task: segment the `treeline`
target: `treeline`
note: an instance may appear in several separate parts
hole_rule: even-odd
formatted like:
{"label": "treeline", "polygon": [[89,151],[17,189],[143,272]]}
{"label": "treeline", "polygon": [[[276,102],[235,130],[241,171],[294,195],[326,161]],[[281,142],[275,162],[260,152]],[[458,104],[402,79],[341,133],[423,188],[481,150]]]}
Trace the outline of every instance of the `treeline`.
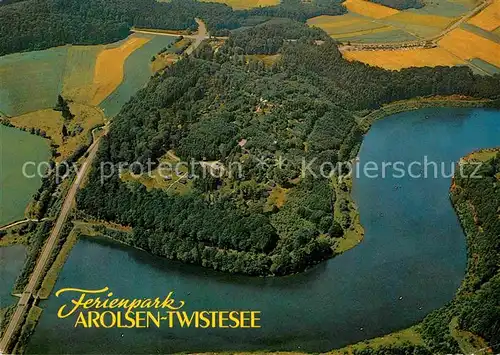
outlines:
{"label": "treeline", "polygon": [[396,9],[401,10],[403,10],[411,8],[422,8],[425,4],[423,0],[368,0],[375,3],[376,3]]}
{"label": "treeline", "polygon": [[[321,178],[320,169],[324,162],[332,166],[355,156],[363,135],[354,118],[355,111],[375,108],[392,101],[420,96],[458,94],[490,98],[500,95],[500,77],[475,77],[468,68],[423,68],[391,72],[344,60],[333,41],[327,38],[318,43],[315,38],[317,31],[300,24],[283,21],[249,30],[252,35],[241,33],[232,35],[226,45],[215,51],[209,44],[202,45],[191,57],[183,59],[152,78],[148,85],[127,103],[115,119],[108,135],[104,138],[87,186],[77,197],[78,207],[91,216],[132,226],[134,230],[133,244],[155,254],[220,270],[258,275],[282,275],[301,271],[331,256],[338,239],[352,222],[347,217],[340,225],[333,220],[335,205],[343,210],[343,203],[338,202],[330,178]],[[184,161],[197,160],[218,161],[227,167],[238,166],[239,170],[231,174],[194,179],[190,192],[183,196],[158,190],[148,191],[137,183],[122,183],[117,173],[101,182],[100,162],[157,162],[170,149]],[[248,59],[248,54],[268,52],[270,48],[282,57],[271,65]],[[287,42],[287,29],[292,33],[301,33],[301,39]],[[259,43],[266,35],[272,45],[265,47]],[[278,191],[283,191],[280,203],[275,201]],[[252,44],[245,48],[245,37]],[[196,168],[188,174],[199,173]],[[304,161],[308,167],[304,173]]]}
{"label": "treeline", "polygon": [[458,318],[458,328],[471,332],[487,341],[493,353],[500,352],[500,266],[498,262],[500,255],[500,220],[498,216],[500,209],[500,152],[495,158],[483,163],[479,171],[474,174],[482,178],[471,177],[477,166],[473,164],[464,164],[464,175],[457,171],[451,191],[451,200],[459,216],[467,238],[468,260],[467,274],[455,299],[448,305],[432,313],[424,320],[422,328],[424,337],[434,352],[441,353],[455,353],[459,352],[458,344],[450,333],[450,323],[453,318]]}
{"label": "treeline", "polygon": [[308,18],[322,14],[340,14],[346,11],[337,0],[316,0],[304,4],[298,0],[284,0],[280,5],[250,10],[241,10],[235,11],[225,4],[200,2],[195,0],[173,0],[166,2],[159,2],[155,0],[110,0],[106,1],[94,0],[25,0],[0,6],[0,55],[24,51],[39,50],[67,44],[81,44],[86,45],[108,43],[125,38],[133,26],[139,27],[178,30],[195,30],[197,25],[194,19],[198,17],[204,19],[211,34],[216,35],[226,35],[233,29],[266,21],[271,17],[285,17],[304,21]]}

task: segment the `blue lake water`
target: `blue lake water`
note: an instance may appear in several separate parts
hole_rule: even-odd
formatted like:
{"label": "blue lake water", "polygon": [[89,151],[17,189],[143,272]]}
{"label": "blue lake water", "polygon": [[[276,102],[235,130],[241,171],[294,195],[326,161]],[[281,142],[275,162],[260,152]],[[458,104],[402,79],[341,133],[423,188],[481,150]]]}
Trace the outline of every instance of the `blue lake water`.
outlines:
{"label": "blue lake water", "polygon": [[[73,328],[75,318],[60,320],[56,315],[58,308],[69,301],[68,297],[52,297],[44,304],[45,310],[29,345],[28,353],[157,353],[246,350],[285,350],[324,351],[407,327],[421,320],[426,314],[451,300],[464,276],[466,265],[466,247],[463,232],[449,200],[450,178],[370,178],[363,176],[354,182],[354,192],[366,233],[365,239],[359,246],[303,274],[280,278],[256,278],[226,275],[201,268],[177,263],[153,257],[143,252],[102,239],[82,239],[73,250],[56,285],[56,290],[65,287],[96,289],[108,286],[116,297],[162,297],[174,290],[175,298],[187,301],[185,310],[260,310],[262,329],[225,329],[221,330],[152,328],[148,329],[91,329]],[[360,153],[361,162],[403,162],[408,166],[412,161],[423,162],[425,157],[430,161],[444,163],[448,170],[464,155],[479,148],[500,146],[500,111],[477,109],[457,109],[441,108],[401,113],[375,123],[365,138]],[[414,174],[419,172],[418,166],[413,169]]]}

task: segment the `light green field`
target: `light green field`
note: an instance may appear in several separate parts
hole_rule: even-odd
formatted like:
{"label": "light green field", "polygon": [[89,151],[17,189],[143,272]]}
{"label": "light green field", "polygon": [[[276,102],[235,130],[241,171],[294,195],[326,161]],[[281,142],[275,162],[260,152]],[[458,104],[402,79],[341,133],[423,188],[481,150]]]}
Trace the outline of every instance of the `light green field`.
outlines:
{"label": "light green field", "polygon": [[[470,60],[470,62],[484,71],[491,75],[498,74],[500,74],[500,68],[499,68],[492,64],[478,58],[473,58],[475,59]],[[478,72],[478,74],[483,74],[484,76],[484,73],[480,72]]]}
{"label": "light green field", "polygon": [[92,85],[96,60],[98,53],[103,50],[104,46],[73,46],[68,49],[67,59],[62,87],[62,93],[64,97],[78,103],[84,103],[89,102],[91,93],[88,88]]}
{"label": "light green field", "polygon": [[[37,136],[21,131],[17,129],[0,125],[0,156],[1,160],[0,179],[1,186],[0,193],[0,225],[4,225],[24,218],[24,212],[33,195],[41,184],[41,178],[28,178],[23,175],[23,165],[27,162],[33,162],[38,165],[40,162],[47,161],[50,155],[47,141]],[[34,174],[35,171],[32,166],[26,171],[30,174]]]}
{"label": "light green field", "polygon": [[392,42],[409,41],[417,39],[416,37],[402,30],[396,30],[380,32],[368,33],[362,35],[346,36],[341,38],[342,42],[353,41],[351,42],[368,43],[372,43],[381,42],[379,43]]}
{"label": "light green field", "polygon": [[67,56],[68,47],[59,47],[37,52],[19,53],[0,57],[0,110],[8,115],[13,116],[32,111],[53,106],[61,89],[61,84]]}
{"label": "light green field", "polygon": [[475,6],[476,2],[473,0],[433,0],[429,1],[425,1],[425,6],[419,9],[409,9],[405,11],[421,14],[439,15],[440,16],[455,17],[462,16]]}
{"label": "light green field", "polygon": [[145,86],[153,73],[150,64],[151,57],[157,54],[162,49],[175,40],[175,37],[163,36],[154,36],[154,38],[133,52],[126,60],[124,68],[124,79],[117,89],[99,105],[103,110],[107,117],[112,117],[116,115],[124,104],[140,89]]}

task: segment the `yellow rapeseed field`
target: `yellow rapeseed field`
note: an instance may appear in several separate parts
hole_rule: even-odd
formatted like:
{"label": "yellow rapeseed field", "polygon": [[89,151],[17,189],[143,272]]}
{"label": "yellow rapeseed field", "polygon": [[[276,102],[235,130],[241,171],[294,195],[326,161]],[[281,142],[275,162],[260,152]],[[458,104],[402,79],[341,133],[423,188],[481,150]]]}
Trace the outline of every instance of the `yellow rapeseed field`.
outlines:
{"label": "yellow rapeseed field", "polygon": [[347,8],[351,12],[357,13],[365,16],[377,19],[384,18],[399,13],[399,11],[385,6],[374,3],[364,0],[347,0],[343,3]]}
{"label": "yellow rapeseed field", "polygon": [[437,66],[441,65],[445,66],[462,65],[466,63],[442,48],[433,48],[427,49],[419,48],[417,49],[404,50],[378,51],[350,51],[342,53],[347,60],[356,60],[371,65],[393,70],[397,70],[409,67]]}
{"label": "yellow rapeseed field", "polygon": [[481,28],[487,31],[493,31],[500,27],[500,0],[494,0],[494,2],[489,6],[471,19],[469,22],[471,24]]}
{"label": "yellow rapeseed field", "polygon": [[136,36],[133,35],[120,45],[120,46],[103,50],[97,57],[95,67],[93,84],[94,88],[93,94],[90,103],[93,105],[97,105],[107,97],[119,86],[123,79],[124,75],[124,65],[125,61],[130,54],[151,40],[151,38]]}
{"label": "yellow rapeseed field", "polygon": [[481,59],[494,65],[500,68],[500,44],[494,42],[478,35],[459,28],[457,28],[449,33],[438,42],[439,46],[440,46],[461,59],[466,60],[477,58]]}

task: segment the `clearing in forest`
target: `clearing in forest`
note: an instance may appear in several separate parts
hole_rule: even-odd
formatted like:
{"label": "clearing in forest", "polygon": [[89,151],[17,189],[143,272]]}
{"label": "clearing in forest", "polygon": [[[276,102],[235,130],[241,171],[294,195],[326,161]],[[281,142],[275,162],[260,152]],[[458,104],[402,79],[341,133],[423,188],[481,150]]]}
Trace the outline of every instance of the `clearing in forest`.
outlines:
{"label": "clearing in forest", "polygon": [[257,7],[262,7],[278,5],[280,2],[280,0],[203,0],[201,1],[208,2],[213,2],[224,3],[233,8],[234,9],[249,9]]}
{"label": "clearing in forest", "polygon": [[106,49],[99,53],[96,62],[93,83],[95,88],[90,103],[93,105],[98,105],[118,87],[122,81],[124,76],[124,64],[129,55],[142,46],[151,40],[151,37],[147,37],[134,34],[122,43],[118,47]]}
{"label": "clearing in forest", "polygon": [[[25,128],[28,132],[32,129],[38,129],[46,132],[46,135],[51,138],[52,142],[59,146],[56,151],[61,155],[55,159],[58,161],[68,158],[79,146],[88,142],[90,137],[90,130],[97,125],[104,123],[102,111],[97,108],[74,103],[70,103],[70,110],[76,116],[71,120],[65,122],[60,112],[48,109],[31,112],[26,114],[11,118],[10,121],[13,125],[20,128]],[[67,135],[63,138],[63,125],[65,125],[67,130]]]}
{"label": "clearing in forest", "polygon": [[464,60],[469,60],[477,58],[494,65],[500,67],[500,44],[494,42],[470,32],[459,28],[457,28],[449,33],[438,42],[439,46],[445,49],[456,56]]}
{"label": "clearing in forest", "polygon": [[476,26],[484,30],[489,31],[494,31],[500,27],[500,0],[494,0],[492,4],[471,19],[468,23]]}
{"label": "clearing in forest", "polygon": [[343,3],[349,11],[355,13],[376,19],[380,19],[386,17],[399,13],[399,10],[394,9],[389,7],[374,3],[364,0],[347,0]]}
{"label": "clearing in forest", "polygon": [[464,65],[467,63],[441,48],[432,48],[428,49],[418,48],[419,49],[405,50],[377,51],[350,51],[342,53],[347,60],[355,60],[374,66],[395,70],[411,67],[419,67],[428,66],[432,67],[441,65],[445,66]]}

